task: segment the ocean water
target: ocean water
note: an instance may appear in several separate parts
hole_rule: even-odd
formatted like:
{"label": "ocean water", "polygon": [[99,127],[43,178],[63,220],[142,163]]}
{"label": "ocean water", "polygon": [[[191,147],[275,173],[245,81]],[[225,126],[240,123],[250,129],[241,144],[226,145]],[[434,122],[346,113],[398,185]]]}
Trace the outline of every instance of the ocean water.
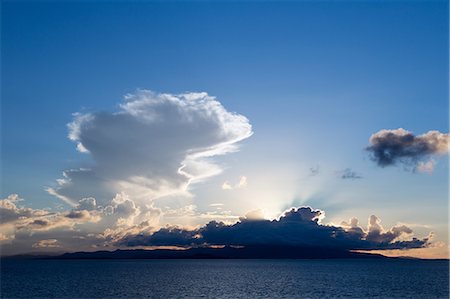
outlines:
{"label": "ocean water", "polygon": [[384,260],[1,260],[1,298],[8,298],[416,298],[425,299],[449,297],[449,261],[399,260]]}

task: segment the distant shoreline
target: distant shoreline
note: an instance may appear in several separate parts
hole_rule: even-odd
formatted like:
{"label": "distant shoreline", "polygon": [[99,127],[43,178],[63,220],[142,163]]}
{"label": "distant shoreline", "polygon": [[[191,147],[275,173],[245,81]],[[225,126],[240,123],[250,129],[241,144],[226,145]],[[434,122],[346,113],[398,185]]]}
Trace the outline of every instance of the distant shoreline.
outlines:
{"label": "distant shoreline", "polygon": [[64,260],[87,259],[102,259],[106,260],[123,259],[150,259],[154,260],[163,259],[264,259],[402,259],[425,260],[434,260],[449,261],[449,259],[424,259],[408,257],[390,257],[379,254],[375,254],[354,252],[331,248],[292,247],[288,246],[251,246],[240,248],[226,246],[222,248],[206,248],[202,247],[183,250],[163,249],[156,249],[150,250],[142,249],[138,249],[106,251],[81,252],[77,252],[58,254],[44,253],[12,255],[0,257],[1,260],[12,259],[20,260],[31,259],[51,259]]}

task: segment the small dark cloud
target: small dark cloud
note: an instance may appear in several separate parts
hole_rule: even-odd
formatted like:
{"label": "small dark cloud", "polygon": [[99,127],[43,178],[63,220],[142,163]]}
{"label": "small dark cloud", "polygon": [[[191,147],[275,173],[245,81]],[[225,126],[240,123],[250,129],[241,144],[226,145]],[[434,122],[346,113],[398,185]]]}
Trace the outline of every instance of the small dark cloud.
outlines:
{"label": "small dark cloud", "polygon": [[378,166],[383,167],[402,164],[407,170],[418,171],[425,171],[429,172],[433,170],[434,163],[432,157],[436,155],[443,155],[448,153],[448,142],[449,138],[448,134],[442,133],[438,131],[430,131],[424,134],[416,136],[411,132],[401,128],[394,130],[382,130],[372,135],[369,141],[370,145],[365,149],[370,152],[371,158]]}
{"label": "small dark cloud", "polygon": [[320,168],[317,164],[317,166],[309,168],[309,172],[310,176],[315,176],[319,174],[320,174]]}
{"label": "small dark cloud", "polygon": [[352,179],[350,180],[358,179],[362,179],[363,177],[362,175],[354,171],[350,168],[346,168],[346,169],[339,171],[336,172],[336,174],[339,178],[344,179]]}
{"label": "small dark cloud", "polygon": [[75,210],[73,210],[64,216],[70,219],[81,219],[88,218],[90,215],[88,211],[84,210],[79,211]]}
{"label": "small dark cloud", "polygon": [[185,247],[207,245],[252,246],[287,246],[333,248],[341,250],[405,249],[427,247],[429,238],[419,239],[410,237],[412,232],[407,226],[397,226],[386,231],[381,227],[380,220],[373,215],[370,219],[369,226],[367,231],[359,227],[356,219],[352,219],[350,224],[345,223],[341,226],[326,225],[320,224],[320,219],[324,217],[324,211],[314,210],[309,207],[292,208],[283,214],[279,220],[251,219],[242,219],[233,225],[229,225],[222,222],[212,221],[196,230],[187,230],[179,228],[163,228],[152,234],[128,235],[118,241],[118,246],[181,246]]}
{"label": "small dark cloud", "polygon": [[33,226],[43,226],[41,227],[47,226],[51,223],[50,222],[46,220],[42,220],[38,219],[33,221],[28,225]]}

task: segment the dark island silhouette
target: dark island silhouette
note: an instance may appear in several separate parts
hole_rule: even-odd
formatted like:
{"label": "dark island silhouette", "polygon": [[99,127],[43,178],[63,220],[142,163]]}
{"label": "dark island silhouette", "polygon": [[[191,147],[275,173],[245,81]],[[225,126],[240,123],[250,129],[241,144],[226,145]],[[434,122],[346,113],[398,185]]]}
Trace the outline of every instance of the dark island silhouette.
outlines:
{"label": "dark island silhouette", "polygon": [[201,247],[191,248],[182,250],[166,249],[156,249],[152,250],[140,249],[107,251],[81,252],[65,253],[57,256],[47,257],[53,259],[332,259],[343,258],[347,259],[360,258],[382,259],[387,257],[380,254],[373,254],[357,252],[331,248],[304,247],[286,246],[254,246],[238,247],[226,246],[221,248]]}

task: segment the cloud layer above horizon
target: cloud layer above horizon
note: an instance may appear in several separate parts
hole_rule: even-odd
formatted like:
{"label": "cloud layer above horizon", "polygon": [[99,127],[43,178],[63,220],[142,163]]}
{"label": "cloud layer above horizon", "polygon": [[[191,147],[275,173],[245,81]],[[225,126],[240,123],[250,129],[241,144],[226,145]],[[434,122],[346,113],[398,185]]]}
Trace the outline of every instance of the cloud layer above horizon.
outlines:
{"label": "cloud layer above horizon", "polygon": [[340,226],[320,224],[320,220],[324,217],[324,212],[320,210],[314,210],[309,207],[298,207],[290,210],[281,215],[279,219],[272,220],[250,217],[242,217],[238,223],[227,225],[222,222],[212,221],[196,230],[188,230],[175,227],[162,228],[151,234],[128,235],[116,241],[116,245],[129,247],[140,246],[184,246],[226,245],[243,246],[256,245],[312,247],[337,248],[347,250],[409,249],[427,247],[430,238],[419,239],[412,237],[413,231],[408,227],[404,225],[395,226],[388,230],[383,229],[379,218],[373,215],[369,219],[369,224],[366,230],[360,227],[356,218],[351,219],[350,223],[342,222]]}
{"label": "cloud layer above horizon", "polygon": [[[325,216],[325,212],[307,207],[293,208],[283,213],[278,219],[270,220],[264,219],[260,210],[252,211],[232,224],[228,224],[214,220],[196,229],[191,229],[174,226],[159,227],[157,222],[143,221],[136,225],[133,220],[140,215],[139,207],[123,195],[117,195],[113,200],[114,204],[105,208],[98,206],[93,198],[83,199],[73,210],[62,212],[51,212],[17,206],[21,199],[16,195],[11,195],[7,198],[0,200],[0,213],[2,217],[0,241],[4,245],[10,244],[13,252],[27,252],[35,250],[63,250],[68,251],[151,246],[191,247],[202,246],[227,245],[245,246],[258,245],[336,248],[346,250],[378,250],[423,248],[431,245],[431,235],[421,239],[414,237],[412,229],[404,225],[397,225],[387,230],[382,227],[380,219],[372,214],[366,229],[359,226],[357,218],[353,218],[348,222],[343,222],[339,225],[321,223]],[[146,214],[145,219],[155,219],[161,211],[156,208]]]}

